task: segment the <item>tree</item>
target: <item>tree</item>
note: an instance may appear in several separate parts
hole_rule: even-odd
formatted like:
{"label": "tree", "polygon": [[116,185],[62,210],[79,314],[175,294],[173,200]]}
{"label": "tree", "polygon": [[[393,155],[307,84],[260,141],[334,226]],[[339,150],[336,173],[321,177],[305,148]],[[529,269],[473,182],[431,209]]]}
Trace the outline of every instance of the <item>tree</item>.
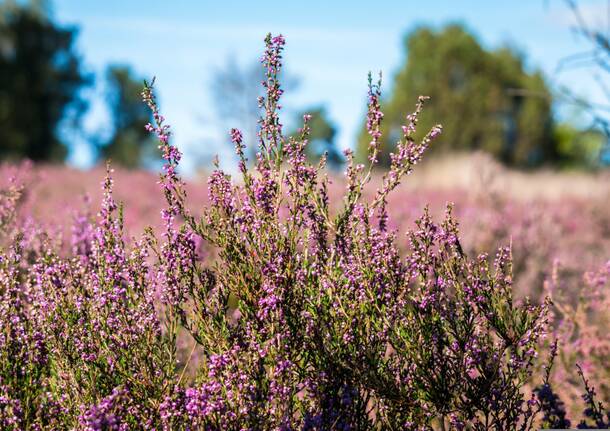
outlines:
{"label": "tree", "polygon": [[36,161],[63,160],[68,151],[60,136],[60,126],[70,123],[77,126],[87,106],[80,94],[80,90],[91,83],[91,77],[81,71],[81,60],[75,51],[76,27],[60,27],[51,21],[48,4],[44,2],[33,2],[24,5],[10,0],[0,5],[0,159],[10,159],[29,158]]}
{"label": "tree", "polygon": [[558,144],[558,150],[563,160],[563,164],[567,167],[574,167],[597,168],[602,161],[600,158],[607,142],[607,136],[604,132],[593,127],[586,129],[580,129],[569,123],[559,123],[555,129],[555,138]]}
{"label": "tree", "polygon": [[[310,129],[309,142],[306,148],[306,154],[309,160],[313,162],[319,159],[325,153],[327,153],[327,160],[330,167],[335,168],[339,166],[343,163],[343,157],[336,144],[335,138],[338,130],[328,117],[327,111],[324,106],[317,106],[304,110],[296,116],[296,123],[302,122],[305,115],[310,115],[311,117],[308,122]],[[299,131],[295,130],[288,134],[288,136],[297,136]]]}
{"label": "tree", "polygon": [[133,72],[129,66],[121,65],[111,65],[106,69],[107,93],[107,101],[110,112],[113,131],[111,136],[99,146],[100,154],[103,158],[109,158],[113,161],[125,167],[134,168],[141,166],[150,148],[155,148],[151,144],[150,134],[143,128],[152,118],[148,109],[141,101],[142,84],[143,80],[135,78]]}
{"label": "tree", "polygon": [[[450,25],[439,31],[423,27],[409,33],[404,41],[408,59],[395,77],[390,98],[381,104],[385,114],[382,130],[384,134],[381,163],[389,164],[389,153],[402,134],[401,126],[405,123],[404,112],[411,112],[419,95],[431,96],[425,111],[420,118],[421,130],[427,130],[439,120],[443,123],[444,132],[431,151],[480,149],[490,152],[508,165],[530,166],[556,159],[557,155],[552,131],[551,96],[541,72],[526,73],[522,56],[507,47],[490,52],[482,48],[473,35],[460,25]],[[358,144],[357,155],[361,160],[365,159],[370,139],[363,128]],[[524,92],[535,94],[539,97],[528,97]]]}

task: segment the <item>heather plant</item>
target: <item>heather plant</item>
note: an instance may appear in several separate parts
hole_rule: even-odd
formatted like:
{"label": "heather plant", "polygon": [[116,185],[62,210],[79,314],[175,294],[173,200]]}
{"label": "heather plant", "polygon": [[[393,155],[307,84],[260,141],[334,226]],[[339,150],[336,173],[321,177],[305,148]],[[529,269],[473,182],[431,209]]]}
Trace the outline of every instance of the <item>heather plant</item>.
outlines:
{"label": "heather plant", "polygon": [[[609,283],[610,261],[598,270],[585,273],[581,280],[581,288],[573,289],[573,285],[563,282],[561,265],[557,262],[549,279],[545,284],[545,290],[553,302],[552,313],[553,321],[553,335],[559,342],[562,348],[557,352],[558,360],[553,375],[557,392],[571,406],[570,413],[572,417],[577,418],[582,410],[579,400],[583,391],[584,373],[596,384],[598,399],[607,406],[610,402],[610,371],[607,360],[610,356],[610,337],[607,330],[610,324],[608,313],[610,306]],[[584,385],[588,389],[588,383]]]}
{"label": "heather plant", "polygon": [[14,234],[15,220],[17,213],[17,207],[22,194],[22,188],[16,181],[15,177],[12,177],[9,181],[8,185],[0,190],[0,235],[3,244],[11,240]]}
{"label": "heather plant", "polygon": [[584,392],[582,396],[585,406],[583,413],[583,418],[579,423],[578,428],[583,429],[600,429],[610,427],[610,411],[606,411],[602,402],[598,401],[596,395],[595,388],[590,385],[589,381],[585,376],[581,367],[577,364],[578,374],[582,380],[584,388]]}
{"label": "heather plant", "polygon": [[158,407],[168,392],[175,370],[176,327],[158,318],[154,279],[150,276],[147,240],[136,241],[128,248],[123,236],[122,212],[112,197],[112,181],[109,175],[104,182],[104,200],[97,222],[81,215],[74,222],[71,254],[65,256],[66,247],[30,222],[23,223],[17,216],[20,188],[11,184],[2,193],[3,246],[0,255],[0,423],[3,429],[131,429],[142,426],[151,430],[159,420]]}
{"label": "heather plant", "polygon": [[122,211],[112,197],[112,181],[109,173],[104,183],[104,200],[95,227],[87,227],[85,220],[78,220],[73,256],[67,260],[51,254],[44,257],[37,282],[47,294],[47,319],[45,326],[53,359],[53,376],[51,382],[62,396],[58,401],[65,413],[65,423],[71,427],[81,426],[86,429],[115,429],[113,423],[125,430],[140,427],[152,429],[159,420],[159,405],[172,385],[175,369],[176,325],[172,319],[162,320],[157,310],[154,280],[149,265],[149,248],[146,238],[135,242],[129,250],[123,236]]}
{"label": "heather plant", "polygon": [[[539,386],[534,390],[538,400],[538,412],[542,412],[542,417],[540,420],[540,427],[547,429],[570,429],[572,422],[568,417],[565,404],[560,396],[553,388],[550,381],[550,377],[553,366],[558,353],[558,341],[556,338],[550,347],[550,356],[548,364],[545,366],[543,384]],[[586,377],[581,365],[577,364],[576,369],[582,385],[582,414],[577,426],[578,429],[607,429],[610,425],[610,411],[606,410],[602,402],[598,400],[595,389]]]}
{"label": "heather plant", "polygon": [[41,292],[37,289],[31,266],[43,247],[45,236],[31,224],[17,218],[18,210],[23,188],[18,185],[17,178],[12,176],[7,187],[0,192],[0,427],[7,430],[20,429],[34,429],[44,424],[50,426],[58,424],[57,419],[58,406],[54,403],[48,379],[50,372],[48,348],[44,331]]}
{"label": "heather plant", "polygon": [[27,428],[40,415],[44,415],[46,408],[46,377],[48,373],[48,357],[38,313],[31,303],[33,291],[30,281],[23,270],[23,258],[21,240],[18,236],[9,251],[0,254],[0,321],[2,325],[0,336],[0,424],[3,429],[16,429]]}
{"label": "heather plant", "polygon": [[[367,128],[371,137],[368,168],[355,163],[347,151],[346,185],[343,207],[334,215],[330,210],[324,157],[316,168],[307,162],[304,151],[309,133],[307,115],[299,137],[283,138],[279,116],[281,87],[278,81],[284,38],[267,36],[264,62],[266,96],[258,100],[264,113],[260,123],[258,150],[252,169],[248,167],[240,131],[230,132],[239,161],[240,183],[217,168],[208,181],[210,206],[197,218],[186,209],[184,185],[175,172],[181,154],[171,145],[169,129],[157,109],[151,85],[142,94],[154,113],[155,124],[148,126],[159,138],[166,163],[161,181],[169,206],[164,213],[166,242],[159,248],[163,300],[201,346],[205,361],[193,385],[178,389],[162,404],[166,428],[283,429],[421,429],[444,428],[503,429],[532,427],[536,400],[527,401],[521,387],[530,376],[538,342],[546,322],[546,307],[513,302],[510,250],[501,248],[492,266],[485,255],[472,260],[462,252],[450,206],[445,221],[436,225],[426,211],[409,235],[411,252],[402,259],[395,245],[397,233],[388,229],[387,197],[412,169],[441,128],[436,125],[419,143],[412,138],[426,98],[420,98],[414,113],[408,116],[388,173],[371,200],[362,197],[379,156],[380,126],[383,116],[379,108],[380,84],[370,81]],[[218,257],[212,265],[200,265],[194,254],[194,236],[215,246]],[[186,222],[175,228],[178,215]]]}

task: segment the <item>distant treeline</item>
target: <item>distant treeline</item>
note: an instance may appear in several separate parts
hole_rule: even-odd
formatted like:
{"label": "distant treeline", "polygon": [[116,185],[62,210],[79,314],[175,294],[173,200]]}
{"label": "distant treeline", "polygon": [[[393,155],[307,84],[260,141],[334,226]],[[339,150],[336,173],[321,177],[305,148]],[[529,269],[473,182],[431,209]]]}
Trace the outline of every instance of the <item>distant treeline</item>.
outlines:
{"label": "distant treeline", "polygon": [[[444,133],[431,149],[432,152],[484,150],[508,165],[523,167],[559,165],[597,166],[606,140],[605,135],[595,129],[581,130],[569,123],[558,123],[553,115],[554,96],[542,72],[525,68],[523,55],[508,47],[491,50],[484,49],[473,35],[461,25],[450,25],[437,30],[421,26],[405,36],[405,62],[385,88],[382,109],[384,113],[381,163],[387,165],[396,142],[401,136],[406,113],[412,111],[419,95],[431,96],[421,120],[421,130],[427,130],[436,122],[443,123]],[[89,105],[83,91],[99,78],[88,72],[75,46],[78,31],[77,27],[63,27],[53,21],[46,2],[21,2],[7,1],[0,5],[0,160],[28,158],[37,161],[63,161],[68,153],[67,128],[78,131],[91,146],[99,159],[111,158],[115,162],[128,167],[138,167],[151,156],[151,145],[143,127],[151,118],[140,100],[142,80],[129,65],[109,65],[102,78],[110,120],[99,132],[88,134],[83,131],[81,121]],[[259,113],[254,95],[258,92],[260,68],[242,71],[236,63],[228,63],[227,68],[216,71],[212,88],[219,116],[243,124],[250,141],[256,141],[256,136],[247,131],[255,128]],[[327,151],[330,165],[339,166],[344,160],[335,140],[338,131],[323,104],[298,110],[295,120],[298,125],[303,114],[312,114],[310,125],[312,132],[308,155],[314,159]],[[355,146],[356,157],[364,160],[369,142],[363,119],[362,132]],[[296,126],[287,135],[299,133]]]}

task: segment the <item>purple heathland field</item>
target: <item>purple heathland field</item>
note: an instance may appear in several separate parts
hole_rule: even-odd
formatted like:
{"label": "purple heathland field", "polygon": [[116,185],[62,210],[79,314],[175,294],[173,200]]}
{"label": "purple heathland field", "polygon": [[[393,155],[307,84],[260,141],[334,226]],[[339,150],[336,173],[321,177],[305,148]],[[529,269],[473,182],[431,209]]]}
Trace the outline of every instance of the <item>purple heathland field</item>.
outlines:
{"label": "purple heathland field", "polygon": [[3,166],[0,199],[0,428],[11,430],[81,429],[86,430],[324,430],[399,429],[422,430],[498,430],[610,426],[604,404],[610,403],[610,323],[607,312],[610,305],[610,216],[608,199],[552,198],[526,200],[486,187],[478,193],[461,187],[415,189],[400,185],[442,129],[435,125],[422,140],[414,140],[418,118],[427,98],[421,97],[406,121],[388,172],[377,170],[381,121],[380,84],[369,81],[367,129],[371,139],[367,166],[356,164],[348,150],[345,176],[327,174],[323,161],[313,167],[304,156],[309,130],[307,115],[298,138],[284,138],[279,114],[282,91],[279,80],[284,37],[268,35],[262,63],[266,73],[256,160],[246,161],[242,134],[234,128],[230,135],[240,161],[236,180],[218,168],[210,172],[206,186],[185,182],[178,174],[181,153],[171,143],[171,130],[158,110],[151,84],[146,86],[142,95],[155,120],[146,129],[158,136],[164,164],[160,179],[148,173],[94,170],[86,173],[57,167]]}

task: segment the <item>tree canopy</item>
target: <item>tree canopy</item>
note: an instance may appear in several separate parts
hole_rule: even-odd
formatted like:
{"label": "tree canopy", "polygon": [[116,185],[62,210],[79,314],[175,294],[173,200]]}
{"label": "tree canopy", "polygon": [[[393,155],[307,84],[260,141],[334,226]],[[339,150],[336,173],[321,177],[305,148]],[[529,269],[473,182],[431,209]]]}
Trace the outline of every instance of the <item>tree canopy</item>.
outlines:
{"label": "tree canopy", "polygon": [[87,105],[80,95],[80,90],[91,82],[91,77],[81,71],[81,61],[75,50],[76,29],[71,27],[60,27],[52,22],[44,2],[24,4],[8,1],[0,5],[0,158],[10,160],[26,157],[36,161],[63,160],[68,151],[60,136],[60,125],[67,124],[77,125]]}
{"label": "tree canopy", "polygon": [[141,102],[141,95],[143,80],[136,78],[134,73],[129,66],[121,65],[111,65],[106,69],[107,93],[107,101],[110,112],[112,125],[112,135],[99,146],[100,156],[126,167],[133,168],[141,166],[147,154],[154,146],[151,142],[150,134],[145,130],[144,126],[151,121],[151,116],[147,106]]}
{"label": "tree canopy", "polygon": [[[401,127],[405,122],[405,114],[412,111],[419,95],[431,96],[420,119],[420,130],[427,130],[437,122],[443,122],[444,133],[433,146],[432,151],[486,150],[508,165],[533,166],[558,158],[554,137],[551,107],[551,94],[541,73],[527,71],[522,56],[514,50],[506,47],[492,51],[484,49],[473,35],[460,25],[450,25],[438,31],[429,28],[421,27],[408,34],[405,39],[406,61],[395,76],[391,95],[381,104],[385,115],[382,127],[383,135],[381,163],[389,164],[389,154],[402,133]],[[361,159],[365,159],[370,139],[364,128],[358,141],[357,156]]]}

